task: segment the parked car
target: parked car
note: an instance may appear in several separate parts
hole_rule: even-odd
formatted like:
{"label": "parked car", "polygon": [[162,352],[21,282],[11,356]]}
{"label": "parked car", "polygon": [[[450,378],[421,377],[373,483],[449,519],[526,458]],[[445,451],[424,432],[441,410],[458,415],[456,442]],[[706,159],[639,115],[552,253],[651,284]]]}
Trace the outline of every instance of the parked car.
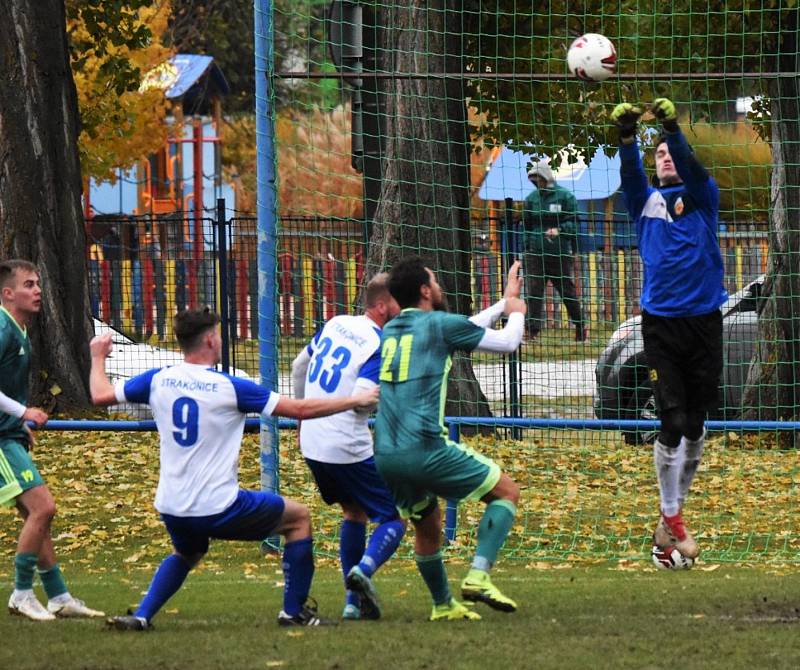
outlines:
{"label": "parked car", "polygon": [[[100,335],[108,332],[112,333],[112,351],[106,361],[106,373],[113,384],[120,379],[127,379],[154,368],[172,366],[184,361],[181,351],[162,348],[135,341],[106,323],[93,318],[95,335]],[[135,418],[148,419],[152,417],[148,406],[134,403],[124,403],[110,406],[108,411],[128,414]],[[231,368],[230,372],[233,376],[251,379],[246,372],[237,368]]]}
{"label": "parked car", "polygon": [[[613,334],[598,360],[595,371],[596,387],[594,398],[594,412],[598,419],[657,419],[655,404],[645,356],[641,331],[641,316],[635,316],[623,322]],[[744,386],[758,335],[757,310],[764,281],[763,275],[728,298],[721,308],[723,316],[723,371],[720,390],[720,404],[716,411],[709,413],[712,419],[734,419],[740,416]],[[653,441],[656,431],[622,431],[625,441],[632,444]]]}

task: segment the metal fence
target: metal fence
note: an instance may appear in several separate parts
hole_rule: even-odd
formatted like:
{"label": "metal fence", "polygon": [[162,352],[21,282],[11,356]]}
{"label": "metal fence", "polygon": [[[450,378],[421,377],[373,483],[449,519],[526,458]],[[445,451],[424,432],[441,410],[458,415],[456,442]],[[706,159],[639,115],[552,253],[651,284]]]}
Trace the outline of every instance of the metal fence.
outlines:
{"label": "metal fence", "polygon": [[[172,341],[171,316],[176,310],[208,304],[219,308],[222,294],[226,296],[232,340],[245,340],[258,338],[256,238],[256,219],[245,217],[225,220],[222,227],[212,219],[104,219],[89,250],[90,291],[93,315],[139,340]],[[280,334],[307,339],[332,315],[353,311],[364,270],[367,250],[366,225],[361,220],[308,217],[295,217],[280,219],[277,278]],[[636,248],[625,247],[577,254],[573,269],[578,292],[590,325],[613,325],[638,313],[642,281],[641,262]],[[765,233],[720,233],[727,288],[731,293],[766,271],[767,238]],[[499,250],[517,245],[502,239],[496,244],[486,244],[483,222],[476,222],[472,272],[473,299],[476,308],[484,308],[500,297],[503,281]],[[545,328],[566,325],[568,317],[551,285],[547,287],[545,299]],[[226,230],[227,280],[223,291],[219,277],[219,230]],[[112,229],[119,241],[107,242]],[[187,234],[202,236],[199,241]]]}

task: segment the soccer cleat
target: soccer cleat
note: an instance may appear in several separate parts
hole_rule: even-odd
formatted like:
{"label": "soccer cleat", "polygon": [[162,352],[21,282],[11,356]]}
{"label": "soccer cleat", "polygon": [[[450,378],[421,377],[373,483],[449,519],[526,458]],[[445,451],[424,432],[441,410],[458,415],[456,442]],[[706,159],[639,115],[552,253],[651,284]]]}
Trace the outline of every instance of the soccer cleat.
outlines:
{"label": "soccer cleat", "polygon": [[[338,625],[338,622],[320,617],[318,613],[318,608],[316,603],[313,599],[309,598],[303,606],[300,612],[295,615],[288,615],[285,611],[281,610],[278,615],[278,624],[282,626],[333,626]],[[314,604],[309,604],[309,601]]]}
{"label": "soccer cleat", "polygon": [[8,610],[10,614],[25,617],[34,621],[48,621],[55,620],[55,615],[49,612],[39,601],[31,589],[31,591],[13,592],[8,602]]}
{"label": "soccer cleat", "polygon": [[376,591],[370,578],[365,575],[357,564],[349,572],[346,579],[346,585],[348,589],[358,594],[360,601],[360,611],[361,617],[365,619],[376,620],[380,618],[381,614],[380,605]]}
{"label": "soccer cleat", "polygon": [[654,544],[663,548],[674,547],[684,556],[690,559],[695,559],[699,555],[700,550],[695,540],[686,528],[681,516],[680,511],[675,515],[669,517],[662,514],[653,536]]}
{"label": "soccer cleat", "polygon": [[132,615],[129,610],[127,615],[114,616],[106,620],[106,625],[110,628],[121,631],[146,631],[152,629],[152,625],[145,618]]}
{"label": "soccer cleat", "polygon": [[457,601],[452,597],[449,602],[444,604],[434,605],[429,621],[478,620],[482,617],[478,613],[471,610],[464,604]]}
{"label": "soccer cleat", "polygon": [[345,620],[359,620],[361,617],[361,612],[358,606],[351,603],[345,604],[342,614],[342,618]]}
{"label": "soccer cleat", "polygon": [[512,600],[503,594],[493,584],[488,573],[478,570],[470,570],[466,578],[462,581],[461,588],[462,596],[465,600],[475,602],[482,602],[497,610],[505,612],[514,612],[517,608],[517,604]]}
{"label": "soccer cleat", "polygon": [[47,605],[47,610],[56,616],[62,618],[94,618],[106,616],[104,612],[87,607],[84,602],[70,595],[69,598],[63,601],[57,600],[50,600]]}

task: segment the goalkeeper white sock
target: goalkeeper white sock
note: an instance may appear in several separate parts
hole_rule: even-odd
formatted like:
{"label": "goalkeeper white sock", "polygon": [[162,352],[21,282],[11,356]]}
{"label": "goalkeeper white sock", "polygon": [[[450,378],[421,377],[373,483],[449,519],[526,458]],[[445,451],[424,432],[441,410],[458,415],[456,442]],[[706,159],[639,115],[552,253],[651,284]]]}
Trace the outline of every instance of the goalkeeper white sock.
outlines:
{"label": "goalkeeper white sock", "polygon": [[683,436],[681,446],[685,455],[679,482],[679,505],[682,506],[684,501],[687,496],[693,480],[700,464],[703,451],[706,432],[704,430],[703,434],[696,440],[689,440]]}
{"label": "goalkeeper white sock", "polygon": [[673,516],[680,511],[679,496],[679,482],[683,468],[685,452],[681,444],[675,448],[670,448],[656,440],[654,447],[654,458],[660,493],[661,512],[667,516]]}

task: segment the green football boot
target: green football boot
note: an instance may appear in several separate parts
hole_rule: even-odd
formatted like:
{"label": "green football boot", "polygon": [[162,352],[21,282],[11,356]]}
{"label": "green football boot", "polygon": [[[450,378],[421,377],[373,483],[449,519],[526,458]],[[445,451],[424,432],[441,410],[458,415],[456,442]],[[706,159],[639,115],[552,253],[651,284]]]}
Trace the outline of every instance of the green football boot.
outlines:
{"label": "green football boot", "polygon": [[493,584],[488,573],[480,570],[471,569],[462,583],[461,587],[464,600],[475,602],[482,602],[497,610],[505,612],[514,612],[517,608],[517,604],[512,600],[503,594]]}
{"label": "green football boot", "polygon": [[481,620],[481,616],[477,613],[471,610],[465,605],[451,598],[449,602],[444,604],[434,605],[429,621],[477,620]]}

